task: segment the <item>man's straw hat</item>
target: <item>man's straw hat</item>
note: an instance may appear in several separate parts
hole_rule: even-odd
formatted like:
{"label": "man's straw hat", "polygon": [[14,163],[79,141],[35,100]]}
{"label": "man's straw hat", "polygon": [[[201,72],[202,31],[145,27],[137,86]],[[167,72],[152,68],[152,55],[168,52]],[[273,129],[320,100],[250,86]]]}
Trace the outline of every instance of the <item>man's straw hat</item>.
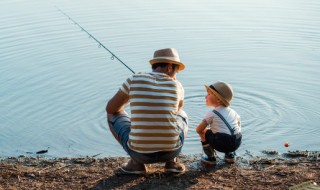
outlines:
{"label": "man's straw hat", "polygon": [[206,89],[211,92],[215,94],[227,107],[229,106],[233,96],[233,90],[230,84],[220,81],[219,81],[209,86],[205,85]]}
{"label": "man's straw hat", "polygon": [[149,61],[151,65],[162,62],[167,63],[175,64],[179,65],[179,71],[180,71],[184,70],[185,66],[184,64],[180,62],[180,59],[177,50],[173,48],[167,48],[165,49],[161,49],[154,52],[154,54],[153,59],[152,59]]}

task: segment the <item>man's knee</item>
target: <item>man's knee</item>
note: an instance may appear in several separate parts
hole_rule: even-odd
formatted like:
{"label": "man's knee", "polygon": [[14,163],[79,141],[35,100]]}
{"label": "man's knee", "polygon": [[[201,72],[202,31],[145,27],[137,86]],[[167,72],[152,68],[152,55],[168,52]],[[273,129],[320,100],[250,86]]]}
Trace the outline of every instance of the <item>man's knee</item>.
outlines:
{"label": "man's knee", "polygon": [[113,117],[115,116],[113,114],[109,114],[108,112],[107,116],[108,122],[111,122]]}
{"label": "man's knee", "polygon": [[128,131],[130,131],[130,119],[125,111],[124,111],[117,114],[107,114],[109,128],[115,138],[121,143],[120,140],[127,137],[125,136],[128,136]]}
{"label": "man's knee", "polygon": [[178,123],[178,127],[184,134],[184,138],[185,138],[188,132],[188,117],[186,113],[182,110],[180,110],[178,114],[178,120],[181,120]]}
{"label": "man's knee", "polygon": [[107,113],[107,116],[108,122],[111,121],[109,122],[114,123],[116,119],[119,115],[127,115],[125,116],[129,115],[123,110],[117,113],[118,114],[113,114]]}
{"label": "man's knee", "polygon": [[183,118],[183,119],[186,123],[187,125],[188,123],[188,116],[186,112],[185,112],[181,109],[180,111],[179,109],[178,116],[179,116]]}

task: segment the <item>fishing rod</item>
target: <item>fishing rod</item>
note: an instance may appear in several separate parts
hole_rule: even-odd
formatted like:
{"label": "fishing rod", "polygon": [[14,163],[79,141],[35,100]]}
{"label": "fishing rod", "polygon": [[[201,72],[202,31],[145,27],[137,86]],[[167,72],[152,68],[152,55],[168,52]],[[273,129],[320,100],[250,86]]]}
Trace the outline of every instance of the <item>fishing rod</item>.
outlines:
{"label": "fishing rod", "polygon": [[81,28],[82,31],[86,32],[89,36],[89,38],[91,38],[95,40],[99,45],[98,47],[100,48],[102,47],[106,50],[112,55],[111,58],[113,60],[115,58],[126,67],[134,74],[136,73],[128,66],[119,58],[111,51],[97,39],[86,30],[74,20],[68,15],[63,11],[56,6],[55,6],[58,10],[59,11],[64,15],[70,19],[68,20],[70,20],[76,25],[80,28]]}

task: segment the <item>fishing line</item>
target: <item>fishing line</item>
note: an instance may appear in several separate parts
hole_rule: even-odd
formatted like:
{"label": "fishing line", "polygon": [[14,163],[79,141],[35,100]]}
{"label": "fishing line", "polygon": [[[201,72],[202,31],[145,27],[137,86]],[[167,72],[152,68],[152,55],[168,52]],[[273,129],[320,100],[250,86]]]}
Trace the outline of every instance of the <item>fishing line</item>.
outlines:
{"label": "fishing line", "polygon": [[74,20],[68,15],[63,11],[56,6],[55,6],[58,10],[59,11],[64,15],[76,25],[83,31],[87,33],[89,36],[89,38],[91,38],[95,40],[99,45],[98,46],[99,48],[103,47],[106,50],[111,54],[111,60],[115,60],[113,59],[115,58],[126,67],[134,74],[136,73],[128,66],[119,58],[111,51],[97,39],[86,30]]}

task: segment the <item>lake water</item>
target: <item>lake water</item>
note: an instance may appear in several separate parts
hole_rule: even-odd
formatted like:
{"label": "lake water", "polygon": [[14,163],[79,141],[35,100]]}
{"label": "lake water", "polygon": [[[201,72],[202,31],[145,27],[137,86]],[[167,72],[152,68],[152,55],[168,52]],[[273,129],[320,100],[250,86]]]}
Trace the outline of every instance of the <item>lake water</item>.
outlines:
{"label": "lake water", "polygon": [[[55,8],[59,7],[90,32],[136,72],[150,71],[148,60],[152,58],[154,50],[169,47],[178,49],[182,62],[186,63],[186,70],[178,74],[178,78],[184,86],[186,95],[184,108],[190,119],[189,133],[183,150],[185,154],[201,153],[200,140],[194,129],[209,109],[205,104],[204,97],[206,93],[204,86],[218,80],[226,81],[233,85],[235,95],[231,106],[242,116],[243,143],[237,154],[244,154],[248,151],[255,153],[270,149],[282,152],[289,150],[319,150],[320,146],[320,99],[320,1],[316,0],[271,0],[267,1],[257,0],[165,0],[161,1],[131,0],[104,1],[98,0],[85,1],[1,0],[0,5],[0,156],[16,156],[49,148],[47,156],[54,157],[95,155],[106,156],[124,156],[125,152],[112,136],[106,123],[105,105],[126,78],[132,73],[116,60],[110,60],[111,55],[97,44]],[[287,142],[291,145],[286,149],[283,142]]]}

